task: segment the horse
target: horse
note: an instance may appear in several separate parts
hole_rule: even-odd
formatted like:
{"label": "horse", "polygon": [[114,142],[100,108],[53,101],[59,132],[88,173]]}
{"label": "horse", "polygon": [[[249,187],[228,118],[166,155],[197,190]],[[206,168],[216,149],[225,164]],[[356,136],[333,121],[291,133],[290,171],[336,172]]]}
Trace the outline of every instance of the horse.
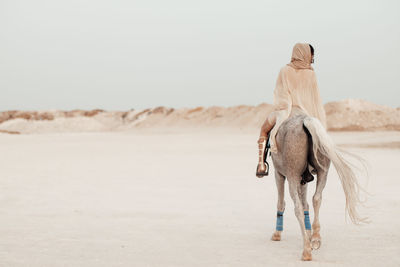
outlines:
{"label": "horse", "polygon": [[[312,261],[312,249],[319,249],[321,245],[319,214],[322,198],[322,193],[327,181],[328,171],[332,162],[337,172],[343,188],[346,200],[346,211],[352,222],[356,224],[367,222],[367,218],[362,218],[359,214],[357,208],[361,201],[359,194],[362,189],[359,184],[356,176],[350,164],[344,157],[346,151],[336,146],[319,120],[298,110],[295,111],[282,123],[277,132],[276,138],[277,152],[271,153],[271,156],[275,171],[275,179],[278,192],[277,211],[276,229],[271,238],[274,241],[280,241],[283,228],[283,215],[285,208],[284,192],[285,178],[288,182],[290,195],[294,203],[294,210],[299,224],[303,239],[303,250],[301,259],[305,261]],[[309,205],[307,201],[307,183],[301,184],[301,176],[310,164],[314,168],[311,172],[317,175],[316,184],[316,189],[312,199],[314,211],[314,220],[311,228],[309,216]]]}

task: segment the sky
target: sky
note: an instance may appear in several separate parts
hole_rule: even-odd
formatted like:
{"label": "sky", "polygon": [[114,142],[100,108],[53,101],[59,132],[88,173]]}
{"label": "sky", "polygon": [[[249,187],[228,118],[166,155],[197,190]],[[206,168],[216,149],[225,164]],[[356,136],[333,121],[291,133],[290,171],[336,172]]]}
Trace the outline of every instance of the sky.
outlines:
{"label": "sky", "polygon": [[95,109],[119,110],[138,109],[160,106],[175,107],[257,105],[264,102],[272,104],[274,87],[280,68],[289,63],[293,45],[298,42],[311,43],[315,49],[315,69],[323,102],[337,101],[349,98],[356,98],[394,107],[400,107],[400,15],[400,1],[393,0],[369,1],[238,1],[204,0],[200,1],[182,0],[132,0],[128,1],[112,0],[0,0],[0,110]]}

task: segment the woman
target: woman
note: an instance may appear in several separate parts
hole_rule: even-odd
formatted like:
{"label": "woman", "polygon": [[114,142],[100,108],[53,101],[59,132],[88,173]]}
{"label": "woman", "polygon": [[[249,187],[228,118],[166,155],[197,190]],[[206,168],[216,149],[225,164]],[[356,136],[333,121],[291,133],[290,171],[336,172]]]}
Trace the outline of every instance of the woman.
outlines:
{"label": "woman", "polygon": [[271,153],[277,153],[279,149],[276,143],[275,137],[280,125],[285,120],[296,110],[300,110],[310,116],[318,118],[326,129],[326,118],[318,87],[315,73],[311,65],[314,61],[314,49],[310,44],[304,43],[298,43],[294,46],[290,63],[281,68],[275,87],[274,94],[273,112],[270,113],[262,126],[258,142],[259,154],[259,160],[256,175],[260,178],[268,174],[267,166],[264,162],[264,153],[266,146],[268,133],[270,134]]}

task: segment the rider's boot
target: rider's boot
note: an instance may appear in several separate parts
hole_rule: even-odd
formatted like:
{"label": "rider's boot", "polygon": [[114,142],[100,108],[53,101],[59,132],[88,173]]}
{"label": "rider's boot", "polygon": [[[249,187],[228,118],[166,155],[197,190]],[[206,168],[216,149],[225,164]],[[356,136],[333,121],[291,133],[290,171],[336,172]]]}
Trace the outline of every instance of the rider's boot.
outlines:
{"label": "rider's boot", "polygon": [[316,170],[309,164],[308,164],[303,174],[302,173],[302,177],[301,184],[303,185],[314,180],[313,174],[311,173],[316,174]]}
{"label": "rider's boot", "polygon": [[269,166],[266,164],[265,163],[266,159],[264,158],[266,157],[265,152],[267,142],[267,138],[263,136],[261,136],[258,141],[259,156],[259,160],[256,172],[256,176],[259,178],[261,178],[268,175],[268,171]]}

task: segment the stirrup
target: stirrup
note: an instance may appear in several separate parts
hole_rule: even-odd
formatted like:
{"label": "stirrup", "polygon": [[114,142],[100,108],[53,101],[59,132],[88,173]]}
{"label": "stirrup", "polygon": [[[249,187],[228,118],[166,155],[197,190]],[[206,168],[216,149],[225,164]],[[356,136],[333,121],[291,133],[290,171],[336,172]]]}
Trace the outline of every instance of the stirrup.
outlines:
{"label": "stirrup", "polygon": [[264,163],[266,164],[266,171],[264,172],[258,172],[258,165],[257,163],[256,172],[256,176],[260,178],[265,177],[263,176],[268,176],[269,174],[269,166],[268,162],[265,161]]}

